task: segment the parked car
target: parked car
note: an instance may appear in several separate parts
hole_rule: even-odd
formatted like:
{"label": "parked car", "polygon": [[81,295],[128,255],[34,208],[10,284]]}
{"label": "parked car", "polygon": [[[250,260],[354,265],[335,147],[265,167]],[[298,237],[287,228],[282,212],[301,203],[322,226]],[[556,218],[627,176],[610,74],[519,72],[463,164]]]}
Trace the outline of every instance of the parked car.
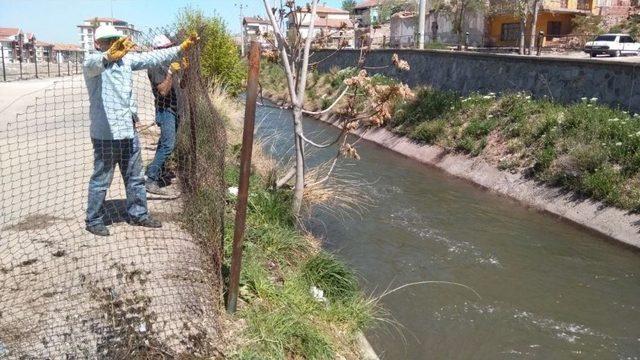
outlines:
{"label": "parked car", "polygon": [[639,55],[640,51],[640,43],[637,43],[629,34],[604,34],[599,36],[593,41],[587,42],[584,48],[584,52],[590,54],[591,58],[601,54],[606,54],[615,57],[626,55]]}

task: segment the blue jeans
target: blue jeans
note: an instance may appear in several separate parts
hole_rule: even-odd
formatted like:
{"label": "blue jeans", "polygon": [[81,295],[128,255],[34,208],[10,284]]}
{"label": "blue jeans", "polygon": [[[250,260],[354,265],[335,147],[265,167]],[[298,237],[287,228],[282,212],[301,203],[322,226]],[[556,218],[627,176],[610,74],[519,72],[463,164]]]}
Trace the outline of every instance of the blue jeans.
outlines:
{"label": "blue jeans", "polygon": [[178,120],[176,116],[173,112],[162,109],[156,110],[156,124],[161,128],[161,134],[158,142],[154,160],[148,165],[146,173],[148,180],[157,182],[160,180],[165,164],[175,147],[176,143],[176,136],[178,124]]}
{"label": "blue jeans", "polygon": [[149,217],[145,185],[142,170],[141,148],[138,135],[136,132],[133,139],[115,140],[106,140],[92,139],[94,154],[94,171],[89,183],[87,215],[86,224],[89,226],[104,225],[104,204],[107,191],[112,182],[116,163],[119,167],[126,187],[126,207],[129,220],[143,220]]}

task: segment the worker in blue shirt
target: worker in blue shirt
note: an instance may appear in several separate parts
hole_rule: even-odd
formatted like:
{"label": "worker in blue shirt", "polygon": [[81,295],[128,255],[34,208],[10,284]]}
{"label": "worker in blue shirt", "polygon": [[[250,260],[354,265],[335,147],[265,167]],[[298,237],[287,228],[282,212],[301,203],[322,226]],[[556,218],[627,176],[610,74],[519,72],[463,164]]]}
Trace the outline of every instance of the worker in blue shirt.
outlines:
{"label": "worker in blue shirt", "polygon": [[95,46],[100,52],[88,55],[83,65],[83,71],[90,102],[90,135],[92,140],[94,153],[94,171],[89,182],[86,230],[98,236],[108,236],[109,232],[104,223],[104,211],[103,207],[107,191],[112,181],[116,163],[119,167],[126,187],[127,221],[133,225],[155,228],[163,226],[160,222],[152,218],[148,212],[139,138],[133,120],[135,113],[132,89],[132,71],[156,67],[178,58],[180,54],[193,46],[198,39],[197,35],[192,35],[179,46],[142,53],[131,53],[135,45],[129,37],[124,37],[114,26],[104,25],[97,28],[95,32]]}

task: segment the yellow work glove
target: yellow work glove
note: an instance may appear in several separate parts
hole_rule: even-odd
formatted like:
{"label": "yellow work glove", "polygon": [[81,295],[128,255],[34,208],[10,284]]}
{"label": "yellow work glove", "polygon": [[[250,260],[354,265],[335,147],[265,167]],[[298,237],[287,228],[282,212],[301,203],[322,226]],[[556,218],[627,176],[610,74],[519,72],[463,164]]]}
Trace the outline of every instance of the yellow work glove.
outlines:
{"label": "yellow work glove", "polygon": [[169,67],[169,72],[170,74],[174,74],[178,72],[181,68],[181,66],[180,62],[172,62]]}
{"label": "yellow work glove", "polygon": [[182,60],[182,69],[185,70],[189,67],[189,59],[187,57],[183,57]]}
{"label": "yellow work glove", "polygon": [[197,33],[194,32],[190,34],[190,36],[185,40],[184,40],[180,46],[181,51],[186,51],[189,49],[196,43],[200,40],[200,38],[197,34]]}
{"label": "yellow work glove", "polygon": [[129,37],[122,37],[113,43],[107,51],[105,56],[108,61],[113,62],[117,61],[121,59],[130,51],[136,46]]}

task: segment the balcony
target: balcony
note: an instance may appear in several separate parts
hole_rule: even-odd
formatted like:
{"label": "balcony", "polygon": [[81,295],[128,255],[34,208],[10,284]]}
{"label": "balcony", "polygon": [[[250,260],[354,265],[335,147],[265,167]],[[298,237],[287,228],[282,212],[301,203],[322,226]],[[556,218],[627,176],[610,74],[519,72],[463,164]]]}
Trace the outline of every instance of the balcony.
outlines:
{"label": "balcony", "polygon": [[592,10],[591,1],[587,0],[578,0],[577,3],[577,10],[590,11]]}

